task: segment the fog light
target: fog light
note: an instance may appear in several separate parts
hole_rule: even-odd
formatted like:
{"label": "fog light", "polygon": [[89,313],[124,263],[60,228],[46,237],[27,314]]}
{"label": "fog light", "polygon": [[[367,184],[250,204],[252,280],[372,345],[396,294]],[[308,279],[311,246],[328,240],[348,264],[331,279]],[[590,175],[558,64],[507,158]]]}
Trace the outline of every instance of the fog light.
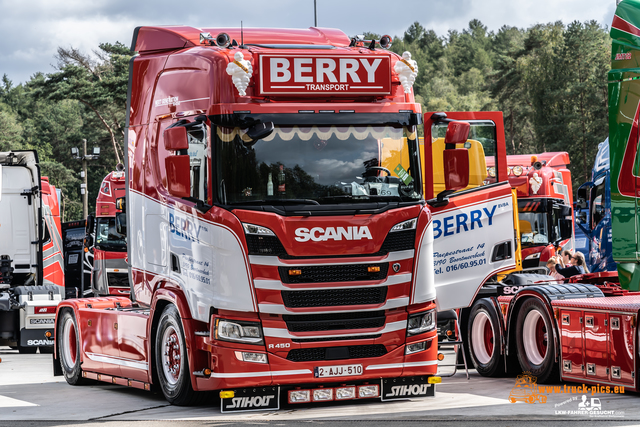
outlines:
{"label": "fog light", "polygon": [[235,392],[233,391],[220,391],[219,396],[220,394],[220,398],[224,399],[225,398],[232,398],[235,396]]}
{"label": "fog light", "polygon": [[336,388],[335,391],[336,392],[335,397],[336,400],[342,400],[355,399],[356,397],[356,389],[355,385],[350,387],[344,387]]}
{"label": "fog light", "polygon": [[442,381],[441,377],[437,376],[432,376],[428,378],[428,383],[431,384],[440,384]]}
{"label": "fog light", "polygon": [[310,394],[310,390],[292,390],[288,392],[288,397],[289,403],[300,403],[309,402],[311,401]]}
{"label": "fog light", "polygon": [[241,361],[247,362],[260,363],[264,363],[264,364],[268,363],[267,354],[263,353],[243,352],[237,351],[235,353],[236,358]]}
{"label": "fog light", "polygon": [[377,385],[366,385],[362,386],[358,386],[358,397],[361,398],[371,398],[378,397],[379,395],[379,386]]}
{"label": "fog light", "polygon": [[423,351],[426,349],[426,341],[425,341],[417,343],[409,344],[406,346],[405,353],[407,355]]}
{"label": "fog light", "polygon": [[329,388],[325,388],[327,389],[314,389],[313,392],[313,401],[329,401],[333,400],[333,389]]}

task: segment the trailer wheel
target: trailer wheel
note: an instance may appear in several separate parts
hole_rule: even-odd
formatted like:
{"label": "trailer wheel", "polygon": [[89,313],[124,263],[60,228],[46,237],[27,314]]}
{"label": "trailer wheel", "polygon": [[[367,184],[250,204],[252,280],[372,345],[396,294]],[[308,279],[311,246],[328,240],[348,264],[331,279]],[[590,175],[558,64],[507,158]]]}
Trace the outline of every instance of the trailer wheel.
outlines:
{"label": "trailer wheel", "polygon": [[161,314],[155,339],[155,361],[160,387],[166,399],[172,404],[183,406],[198,404],[202,399],[202,393],[195,392],[192,387],[183,328],[178,310],[174,305],[168,305]]}
{"label": "trailer wheel", "polygon": [[516,325],[516,331],[517,355],[522,371],[527,371],[536,376],[539,383],[544,383],[557,379],[557,372],[558,368],[555,362],[555,345],[551,320],[542,302],[532,297],[523,303],[518,313]]}
{"label": "trailer wheel", "polygon": [[63,313],[58,322],[56,336],[58,347],[58,358],[65,378],[68,383],[72,385],[81,385],[88,382],[82,375],[80,356],[80,348],[79,333],[75,316],[73,311],[66,309]]}
{"label": "trailer wheel", "polygon": [[491,302],[485,299],[479,299],[472,307],[469,317],[467,336],[467,341],[472,362],[478,373],[487,377],[498,376],[504,373],[504,368],[503,357],[501,353],[501,331],[497,313]]}

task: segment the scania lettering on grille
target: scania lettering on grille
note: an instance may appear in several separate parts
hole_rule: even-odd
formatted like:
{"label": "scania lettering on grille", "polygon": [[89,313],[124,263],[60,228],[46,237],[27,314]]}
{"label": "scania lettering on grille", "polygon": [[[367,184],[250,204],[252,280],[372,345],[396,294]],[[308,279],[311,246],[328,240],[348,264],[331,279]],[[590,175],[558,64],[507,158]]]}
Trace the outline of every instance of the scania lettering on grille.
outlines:
{"label": "scania lettering on grille", "polygon": [[331,240],[341,241],[342,240],[350,240],[373,239],[369,229],[367,226],[352,226],[348,227],[326,227],[328,228],[315,227],[310,229],[306,228],[299,228],[295,230],[295,241],[304,242],[311,240],[317,242]]}
{"label": "scania lettering on grille", "polygon": [[275,399],[275,395],[267,395],[263,396],[243,397],[238,397],[232,398],[232,404],[226,407],[226,409],[235,409],[256,408],[265,407],[269,406],[271,399]]}
{"label": "scania lettering on grille", "polygon": [[414,384],[412,385],[400,385],[391,387],[391,392],[386,394],[385,397],[397,397],[420,396],[426,394],[430,386],[429,384]]}

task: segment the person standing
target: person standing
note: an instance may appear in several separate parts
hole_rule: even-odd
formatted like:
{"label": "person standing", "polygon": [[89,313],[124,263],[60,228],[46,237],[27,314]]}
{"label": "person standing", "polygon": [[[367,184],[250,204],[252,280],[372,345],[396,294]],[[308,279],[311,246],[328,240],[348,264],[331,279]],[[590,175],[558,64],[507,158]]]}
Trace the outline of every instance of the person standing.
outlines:
{"label": "person standing", "polygon": [[558,257],[558,260],[561,267],[556,266],[556,271],[560,274],[566,278],[576,275],[589,273],[584,256],[581,252],[576,252],[570,259],[571,263],[569,266],[563,265],[564,263],[563,257]]}

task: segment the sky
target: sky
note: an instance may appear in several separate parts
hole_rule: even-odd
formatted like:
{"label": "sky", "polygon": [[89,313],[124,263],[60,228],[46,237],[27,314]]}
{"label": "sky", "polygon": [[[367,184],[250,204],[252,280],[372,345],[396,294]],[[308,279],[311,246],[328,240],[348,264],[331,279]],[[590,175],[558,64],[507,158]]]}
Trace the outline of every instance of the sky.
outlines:
{"label": "sky", "polygon": [[[6,74],[14,85],[26,82],[36,72],[55,73],[57,47],[75,47],[88,54],[98,48],[99,43],[118,41],[130,47],[134,27],[148,25],[187,25],[199,28],[207,28],[240,26],[242,20],[244,27],[307,28],[314,25],[314,0],[213,0],[192,2],[160,0],[0,0],[0,75]],[[444,37],[449,30],[463,31],[472,19],[478,19],[491,31],[497,32],[504,25],[526,28],[539,23],[585,21],[594,20],[605,26],[610,27],[615,9],[615,0],[368,0],[364,1],[342,0],[316,0],[318,27],[338,28],[350,36],[367,32],[401,36],[412,23],[416,22]]]}

